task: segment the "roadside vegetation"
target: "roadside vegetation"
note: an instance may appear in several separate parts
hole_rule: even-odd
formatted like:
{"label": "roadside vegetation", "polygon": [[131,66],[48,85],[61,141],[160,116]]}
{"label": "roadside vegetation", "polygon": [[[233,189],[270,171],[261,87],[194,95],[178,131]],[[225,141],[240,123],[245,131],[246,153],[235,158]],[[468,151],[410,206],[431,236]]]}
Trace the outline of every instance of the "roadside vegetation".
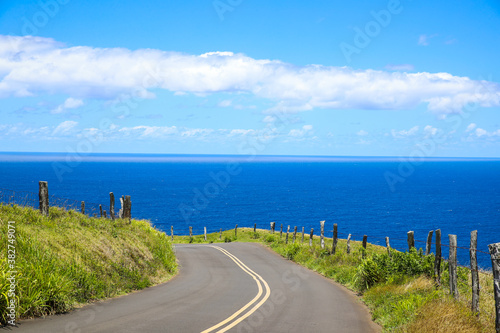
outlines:
{"label": "roadside vegetation", "polygon": [[77,212],[51,206],[49,217],[42,216],[36,209],[0,204],[0,320],[3,325],[7,322],[7,296],[10,284],[9,266],[7,261],[8,233],[8,221],[14,221],[15,237],[16,291],[16,319],[62,313],[86,303],[124,294],[169,280],[176,272],[177,266],[172,244],[165,234],[153,228],[148,221],[128,220],[117,219],[113,221],[101,218],[90,218]]}
{"label": "roadside vegetation", "polygon": [[466,268],[458,267],[458,280],[460,297],[458,301],[451,297],[448,289],[449,277],[447,264],[443,259],[442,264],[441,284],[437,284],[433,277],[434,255],[424,256],[422,250],[413,249],[409,252],[400,252],[392,249],[390,257],[385,247],[367,244],[367,250],[363,249],[361,242],[351,241],[351,254],[346,253],[346,240],[338,239],[336,254],[331,255],[332,239],[325,239],[326,247],[322,250],[318,236],[313,237],[313,246],[309,247],[309,236],[305,235],[304,243],[301,243],[301,234],[298,233],[294,244],[291,233],[287,245],[285,241],[285,233],[280,237],[279,231],[272,234],[267,230],[258,230],[239,228],[236,237],[234,230],[223,231],[222,236],[218,233],[208,234],[205,242],[204,235],[188,236],[174,236],[174,243],[205,243],[238,241],[243,242],[261,242],[282,256],[332,279],[359,294],[370,309],[374,321],[381,325],[386,332],[494,332],[494,304],[492,275],[486,272],[480,273],[480,283],[481,287],[480,304],[481,311],[478,315],[471,312],[470,307],[471,302],[470,271]]}

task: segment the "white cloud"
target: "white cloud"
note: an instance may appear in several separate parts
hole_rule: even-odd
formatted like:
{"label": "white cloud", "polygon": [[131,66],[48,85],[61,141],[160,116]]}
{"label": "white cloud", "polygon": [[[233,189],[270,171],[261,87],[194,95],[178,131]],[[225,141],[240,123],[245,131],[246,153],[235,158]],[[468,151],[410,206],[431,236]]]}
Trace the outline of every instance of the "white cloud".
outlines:
{"label": "white cloud", "polygon": [[418,41],[418,45],[424,46],[428,46],[429,44],[430,39],[434,38],[435,37],[439,35],[435,34],[429,35],[423,34],[421,36],[420,34]]}
{"label": "white cloud", "polygon": [[293,138],[298,139],[308,136],[311,136],[313,133],[313,126],[311,125],[305,125],[300,129],[293,129],[289,131],[288,136]]}
{"label": "white cloud", "polygon": [[485,137],[491,138],[496,137],[500,137],[500,129],[490,132],[484,129],[480,128],[476,128],[474,133],[478,138]]}
{"label": "white cloud", "polygon": [[65,121],[61,123],[53,130],[52,135],[55,136],[62,136],[66,135],[71,134],[71,132],[78,124],[78,122],[72,121]]}
{"label": "white cloud", "polygon": [[219,107],[227,107],[231,106],[232,102],[231,100],[224,100],[219,103],[218,104]]}
{"label": "white cloud", "polygon": [[368,132],[364,130],[361,130],[357,132],[357,135],[360,136],[367,136],[369,133]]}
{"label": "white cloud", "polygon": [[71,98],[67,98],[64,103],[60,105],[55,109],[50,112],[54,114],[62,113],[66,110],[68,109],[72,109],[80,107],[84,105],[84,103],[81,99],[77,99],[73,98],[69,97]]}
{"label": "white cloud", "polygon": [[397,131],[393,129],[392,128],[391,133],[392,137],[397,138],[404,138],[416,135],[419,129],[419,126],[415,126],[408,130],[403,130]]}
{"label": "white cloud", "polygon": [[424,127],[424,134],[425,138],[428,138],[434,136],[438,133],[438,129],[429,125],[428,125]]}
{"label": "white cloud", "polygon": [[477,124],[473,123],[472,123],[468,125],[466,129],[466,132],[470,132],[474,130],[477,126]]}
{"label": "white cloud", "polygon": [[[483,80],[479,81],[444,73],[407,73],[372,70],[355,70],[351,68],[315,65],[297,66],[276,60],[261,60],[230,52],[210,52],[199,56],[151,49],[130,50],[121,48],[66,47],[52,39],[28,36],[22,37],[0,36],[0,98],[15,96],[30,96],[40,94],[67,94],[78,100],[89,98],[99,98],[113,100],[123,95],[151,98],[155,96],[150,90],[163,89],[179,94],[191,93],[200,96],[218,92],[242,92],[273,101],[276,105],[273,109],[289,112],[295,112],[317,108],[334,109],[412,109],[423,103],[428,105],[428,109],[439,114],[456,113],[469,103],[475,103],[483,107],[500,106],[500,84]],[[423,35],[425,43],[433,36]]]}
{"label": "white cloud", "polygon": [[475,131],[475,133],[477,137],[481,137],[489,134],[488,133],[486,130],[485,130],[481,128],[477,128]]}

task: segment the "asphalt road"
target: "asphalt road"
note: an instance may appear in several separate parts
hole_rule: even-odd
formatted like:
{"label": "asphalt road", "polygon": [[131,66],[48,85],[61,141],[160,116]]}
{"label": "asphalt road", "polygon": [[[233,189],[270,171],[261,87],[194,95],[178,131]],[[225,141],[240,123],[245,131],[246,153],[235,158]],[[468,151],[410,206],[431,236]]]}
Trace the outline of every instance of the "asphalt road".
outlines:
{"label": "asphalt road", "polygon": [[75,333],[100,332],[230,332],[380,332],[380,327],[371,322],[369,313],[356,296],[343,287],[336,284],[279,256],[259,244],[247,243],[230,243],[207,245],[176,245],[176,251],[180,266],[180,273],[173,279],[166,283],[121,297],[87,306],[67,314],[32,320],[21,321],[11,332],[71,332]]}

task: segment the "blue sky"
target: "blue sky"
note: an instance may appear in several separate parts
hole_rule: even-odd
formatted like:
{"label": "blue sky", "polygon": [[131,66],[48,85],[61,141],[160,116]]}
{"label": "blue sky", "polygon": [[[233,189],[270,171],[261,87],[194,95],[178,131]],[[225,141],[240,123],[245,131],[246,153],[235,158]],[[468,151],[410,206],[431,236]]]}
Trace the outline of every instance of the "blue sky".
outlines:
{"label": "blue sky", "polygon": [[171,153],[363,156],[468,157],[500,157],[500,3],[496,1],[312,1],[209,0],[205,1],[103,1],[43,0],[39,1],[4,1],[0,5],[0,151],[103,153]]}

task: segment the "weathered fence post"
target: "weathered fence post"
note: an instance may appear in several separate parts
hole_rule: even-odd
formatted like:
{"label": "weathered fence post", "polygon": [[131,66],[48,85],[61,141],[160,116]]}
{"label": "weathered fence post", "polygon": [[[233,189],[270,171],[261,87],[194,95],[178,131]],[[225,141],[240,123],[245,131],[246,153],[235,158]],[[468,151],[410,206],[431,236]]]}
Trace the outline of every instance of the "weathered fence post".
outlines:
{"label": "weathered fence post", "polygon": [[295,243],[297,230],[297,226],[294,226],[293,241],[293,243]]}
{"label": "weathered fence post", "polygon": [[458,296],[457,275],[457,236],[455,235],[449,234],[449,258],[448,262],[449,266],[449,276],[450,292],[455,299],[458,299],[459,295]]}
{"label": "weathered fence post", "polygon": [[325,248],[324,235],[324,229],[325,221],[320,221],[320,245],[323,250]]}
{"label": "weathered fence post", "polygon": [[492,264],[493,277],[494,289],[495,304],[496,312],[496,318],[495,325],[497,333],[500,332],[500,243],[488,244],[488,246]]}
{"label": "weathered fence post", "polygon": [[286,233],[285,244],[288,244],[288,240],[290,228],[290,225],[288,225]]}
{"label": "weathered fence post", "polygon": [[280,227],[280,240],[282,238],[283,228],[283,224],[281,224]]}
{"label": "weathered fence post", "polygon": [[236,224],[235,227],[235,238],[237,238],[237,234],[238,224]]}
{"label": "weathered fence post", "polygon": [[274,234],[275,228],[275,222],[270,222],[271,230],[271,234]]}
{"label": "weathered fence post", "polygon": [[367,239],[367,235],[364,235],[363,238],[362,245],[364,250],[362,254],[362,255],[364,259],[366,255]]}
{"label": "weathered fence post", "polygon": [[100,216],[102,219],[103,215],[103,211],[101,203],[99,206]]}
{"label": "weathered fence post", "polygon": [[189,233],[191,239],[193,236],[192,230],[192,226],[189,226]]}
{"label": "weathered fence post", "polygon": [[113,192],[111,192],[109,193],[110,197],[110,216],[113,221],[115,218],[115,212],[114,208],[115,204],[115,200]]}
{"label": "weathered fence post", "polygon": [[106,210],[103,210],[103,217],[106,218],[107,218],[107,214]]}
{"label": "weathered fence post", "polygon": [[333,255],[335,254],[338,238],[338,227],[336,223],[333,226],[333,232],[332,247],[331,254]]}
{"label": "weathered fence post", "polygon": [[83,200],[81,203],[81,213],[84,214],[85,214],[85,203]]}
{"label": "weathered fence post", "polygon": [[304,237],[305,229],[306,228],[302,227],[302,235],[301,242],[304,243]]}
{"label": "weathered fence post", "polygon": [[256,233],[256,223],[254,223],[254,233]]}
{"label": "weathered fence post", "polygon": [[425,254],[428,255],[429,255],[431,251],[432,239],[433,234],[433,230],[430,230],[427,237],[426,250]]}
{"label": "weathered fence post", "polygon": [[442,230],[438,229],[435,231],[436,245],[436,251],[434,267],[434,273],[437,284],[439,284],[440,286],[441,280],[440,278],[441,276],[441,231]]}
{"label": "weathered fence post", "polygon": [[309,246],[312,246],[313,244],[313,233],[314,229],[312,227],[310,233]]}
{"label": "weathered fence post", "polygon": [[471,231],[470,252],[471,279],[472,283],[472,298],[471,309],[473,313],[479,314],[479,279],[477,257],[477,230]]}
{"label": "weathered fence post", "polygon": [[207,230],[205,226],[204,229],[204,241],[207,241]]}
{"label": "weathered fence post", "polygon": [[129,195],[125,195],[123,201],[123,213],[122,218],[131,220],[131,198]]}
{"label": "weathered fence post", "polygon": [[391,257],[391,253],[390,246],[389,237],[385,237],[386,246],[387,250],[388,256]]}
{"label": "weathered fence post", "polygon": [[408,248],[409,252],[415,245],[414,238],[414,231],[410,231],[407,234],[407,238]]}
{"label": "weathered fence post", "polygon": [[346,253],[349,254],[350,252],[350,246],[351,234],[348,234],[347,242]]}
{"label": "weathered fence post", "polygon": [[172,224],[171,229],[171,239],[173,242],[174,238],[174,228]]}
{"label": "weathered fence post", "polygon": [[222,227],[220,230],[220,241],[222,238]]}
{"label": "weathered fence post", "polygon": [[45,181],[39,181],[39,209],[42,215],[47,216],[49,215],[49,202],[48,183]]}

